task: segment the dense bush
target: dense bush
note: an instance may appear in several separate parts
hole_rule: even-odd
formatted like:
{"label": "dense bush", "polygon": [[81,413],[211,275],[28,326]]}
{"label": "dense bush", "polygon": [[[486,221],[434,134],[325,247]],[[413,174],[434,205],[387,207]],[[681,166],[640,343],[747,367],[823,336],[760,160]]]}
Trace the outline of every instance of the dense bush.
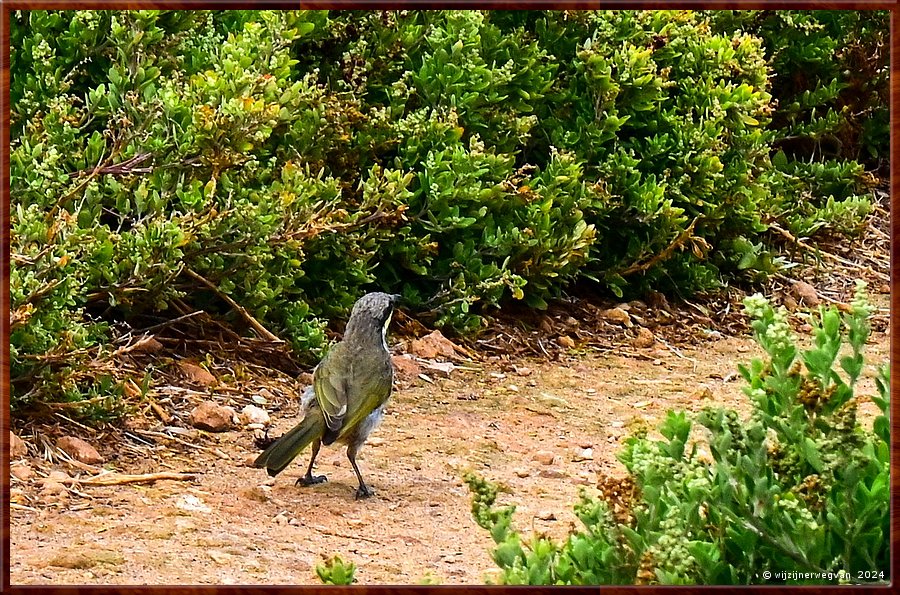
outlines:
{"label": "dense bush", "polygon": [[775,154],[770,179],[774,191],[782,196],[779,209],[773,212],[797,236],[809,236],[818,233],[854,234],[872,207],[864,189],[875,181],[863,168],[886,170],[889,156],[889,42],[888,11],[776,11],[713,11],[709,12],[713,29],[724,33],[747,32],[762,39],[767,61],[772,71],[771,90],[776,103],[770,127]]}
{"label": "dense bush", "polygon": [[[871,397],[882,412],[869,432],[856,421],[858,398],[855,388],[864,368],[862,350],[869,333],[867,318],[871,310],[860,287],[851,312],[841,316],[836,309],[822,310],[814,322],[814,346],[800,352],[782,310],[776,311],[758,293],[744,302],[753,320],[754,335],[767,357],[739,367],[754,409],[746,422],[733,410],[707,409],[692,421],[685,413],[670,412],[659,429],[664,440],[650,440],[645,431],[629,438],[619,457],[629,472],[623,480],[602,479],[599,499],[583,494],[574,511],[585,526],[560,544],[542,536],[525,541],[511,526],[515,506],[496,508],[497,487],[471,474],[466,478],[473,492],[473,514],[478,524],[489,531],[497,545],[492,558],[502,570],[500,581],[509,584],[775,584],[889,582],[889,384],[887,364],[877,370],[878,395]],[[706,438],[690,437],[694,420],[706,429]],[[841,350],[845,338],[850,348]]]}
{"label": "dense bush", "polygon": [[[802,235],[827,225],[841,232],[856,229],[867,208],[860,169],[850,163],[800,163],[774,151],[776,106],[767,69],[797,63],[767,49],[763,40],[778,38],[772,27],[745,34],[704,13],[680,11],[396,11],[392,12],[258,11],[17,11],[11,17],[12,374],[14,407],[30,397],[77,398],[78,388],[60,370],[109,337],[108,324],[152,314],[166,318],[200,307],[244,324],[222,297],[227,296],[303,354],[324,347],[324,320],[343,316],[356,297],[372,287],[403,293],[418,315],[437,325],[477,331],[484,313],[508,299],[521,299],[538,308],[576,279],[590,279],[617,295],[650,288],[692,291],[773,271],[766,226],[773,221]],[[836,19],[827,34],[835,45],[860,28]],[[878,44],[886,24],[859,18],[871,34],[853,42]],[[878,126],[858,138],[861,146],[877,146]],[[873,93],[887,88],[884,77],[872,79]],[[856,117],[862,125],[876,118],[876,111]]]}

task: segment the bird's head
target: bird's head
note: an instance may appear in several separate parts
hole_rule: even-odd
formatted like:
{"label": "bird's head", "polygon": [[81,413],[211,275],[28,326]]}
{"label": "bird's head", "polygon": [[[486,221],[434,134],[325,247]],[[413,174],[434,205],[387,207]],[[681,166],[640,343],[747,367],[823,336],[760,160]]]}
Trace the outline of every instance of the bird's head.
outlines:
{"label": "bird's head", "polygon": [[365,295],[358,299],[354,305],[345,332],[345,336],[350,336],[359,333],[367,333],[379,331],[383,340],[386,335],[395,306],[402,297],[396,294],[388,294],[380,292],[374,292]]}

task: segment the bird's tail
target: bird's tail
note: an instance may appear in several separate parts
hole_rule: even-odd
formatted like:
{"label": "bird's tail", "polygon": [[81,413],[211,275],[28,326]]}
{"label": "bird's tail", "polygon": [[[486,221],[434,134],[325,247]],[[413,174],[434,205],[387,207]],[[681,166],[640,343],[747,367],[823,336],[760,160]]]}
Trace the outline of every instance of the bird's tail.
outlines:
{"label": "bird's tail", "polygon": [[259,468],[265,467],[270,476],[274,476],[281,472],[300,452],[316,438],[321,436],[325,426],[323,417],[319,409],[311,409],[300,423],[277,440],[264,451],[259,456],[254,462],[254,467]]}

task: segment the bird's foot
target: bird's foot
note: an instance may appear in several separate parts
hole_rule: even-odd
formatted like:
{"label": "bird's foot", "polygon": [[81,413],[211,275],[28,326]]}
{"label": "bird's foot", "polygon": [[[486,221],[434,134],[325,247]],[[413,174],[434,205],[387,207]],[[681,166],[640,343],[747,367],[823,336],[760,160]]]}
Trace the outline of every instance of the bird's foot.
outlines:
{"label": "bird's foot", "polygon": [[308,474],[297,479],[295,483],[296,486],[309,486],[319,484],[327,481],[327,477],[324,475],[315,476]]}
{"label": "bird's foot", "polygon": [[368,498],[375,495],[375,491],[364,484],[361,484],[358,488],[355,495],[356,500]]}

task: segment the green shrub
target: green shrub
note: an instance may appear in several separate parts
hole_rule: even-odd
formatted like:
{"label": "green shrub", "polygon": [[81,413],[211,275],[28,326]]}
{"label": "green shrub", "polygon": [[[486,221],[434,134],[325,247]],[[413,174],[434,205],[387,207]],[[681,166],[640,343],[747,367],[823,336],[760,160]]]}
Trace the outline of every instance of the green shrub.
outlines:
{"label": "green shrub", "polygon": [[[767,70],[773,64],[796,64],[791,47],[767,54],[774,28],[757,28],[758,38],[709,13],[682,11],[275,11],[69,11],[14,11],[11,18],[11,84],[12,310],[19,313],[13,335],[14,404],[25,393],[51,402],[85,353],[109,341],[108,324],[178,316],[186,309],[204,309],[243,330],[244,320],[231,310],[227,296],[311,362],[325,346],[324,320],[344,317],[355,299],[373,287],[404,294],[409,308],[427,322],[459,332],[477,332],[488,313],[514,299],[539,308],[583,278],[620,297],[651,288],[687,292],[735,281],[758,281],[778,269],[767,225],[773,221],[796,235],[856,232],[870,205],[864,194],[865,171],[844,162],[799,163],[774,150],[781,126]],[[833,47],[860,30],[859,47],[881,43],[882,20],[839,18],[822,25]],[[885,91],[886,78],[872,77],[871,93]]]}
{"label": "green shrub", "polygon": [[[628,439],[620,457],[629,474],[624,480],[602,479],[600,499],[583,494],[574,511],[585,526],[560,544],[541,536],[525,541],[511,526],[514,507],[496,508],[497,487],[469,474],[466,479],[473,493],[472,513],[477,523],[490,532],[497,545],[492,557],[502,571],[500,581],[506,584],[789,584],[889,582],[889,385],[887,364],[877,370],[878,395],[871,397],[881,411],[869,432],[856,419],[858,399],[855,388],[864,368],[862,350],[869,333],[869,305],[860,286],[851,312],[841,315],[835,308],[822,309],[813,324],[814,345],[799,351],[783,310],[776,311],[758,294],[745,301],[756,339],[767,355],[739,368],[754,409],[746,422],[731,410],[706,409],[692,421],[685,413],[670,412],[659,429],[663,440],[650,440],[644,431]],[[706,429],[708,453],[702,453],[703,442],[690,437],[694,420]]]}
{"label": "green shrub", "polygon": [[775,201],[771,214],[796,236],[807,237],[816,234],[857,235],[872,208],[868,192],[873,180],[861,163],[872,169],[879,169],[889,158],[888,97],[888,13],[884,11],[821,10],[817,11],[710,11],[713,29],[725,33],[746,32],[761,38],[772,76],[772,93],[776,102],[771,124],[773,155],[773,167],[769,179]]}
{"label": "green shrub", "polygon": [[774,75],[772,91],[779,104],[773,115],[773,127],[778,132],[775,143],[799,160],[838,158],[873,162],[874,158],[888,158],[889,152],[888,105],[887,87],[889,54],[888,27],[889,12],[870,10],[750,11],[710,11],[711,22],[715,30],[728,33],[741,30],[761,38]]}
{"label": "green shrub", "polygon": [[316,566],[316,573],[323,584],[330,585],[350,585],[355,582],[355,574],[356,566],[353,562],[346,563],[338,556],[336,555],[324,563]]}

